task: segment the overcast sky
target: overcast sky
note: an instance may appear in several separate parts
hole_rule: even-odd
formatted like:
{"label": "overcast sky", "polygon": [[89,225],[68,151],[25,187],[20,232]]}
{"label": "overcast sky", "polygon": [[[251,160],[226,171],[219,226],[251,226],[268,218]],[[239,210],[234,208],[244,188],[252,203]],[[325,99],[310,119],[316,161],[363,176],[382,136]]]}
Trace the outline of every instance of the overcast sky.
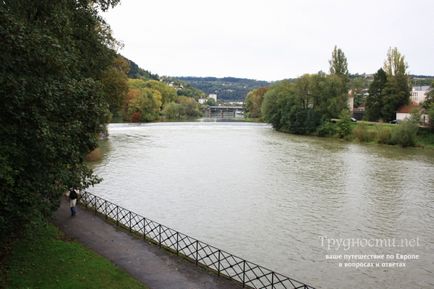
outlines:
{"label": "overcast sky", "polygon": [[115,37],[123,43],[125,47],[119,52],[144,68],[160,75],[179,76],[230,76],[250,78],[261,80],[274,80],[297,77],[305,73],[315,73],[321,70],[328,72],[332,49],[336,45],[343,50],[348,60],[350,73],[373,73],[382,66],[389,47],[397,47],[407,60],[410,73],[434,75],[434,0],[221,0],[217,1],[199,0],[158,0],[154,1],[134,0],[121,0],[121,4],[103,15],[112,28]]}

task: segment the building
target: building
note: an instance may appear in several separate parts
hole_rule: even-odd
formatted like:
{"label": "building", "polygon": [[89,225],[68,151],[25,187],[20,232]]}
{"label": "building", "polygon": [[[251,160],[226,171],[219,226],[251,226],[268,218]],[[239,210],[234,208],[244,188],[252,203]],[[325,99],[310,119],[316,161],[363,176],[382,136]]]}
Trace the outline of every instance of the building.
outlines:
{"label": "building", "polygon": [[412,89],[410,98],[410,102],[416,104],[420,104],[425,101],[426,98],[428,93],[430,90],[430,86],[413,86]]}
{"label": "building", "polygon": [[210,94],[209,93],[208,98],[211,98],[215,100],[216,103],[217,101],[217,94]]}
{"label": "building", "polygon": [[420,124],[424,125],[428,125],[429,123],[429,117],[420,106],[415,103],[411,103],[411,104],[400,107],[398,111],[396,113],[396,120],[399,122],[410,118],[411,117],[411,113],[417,110],[421,112]]}

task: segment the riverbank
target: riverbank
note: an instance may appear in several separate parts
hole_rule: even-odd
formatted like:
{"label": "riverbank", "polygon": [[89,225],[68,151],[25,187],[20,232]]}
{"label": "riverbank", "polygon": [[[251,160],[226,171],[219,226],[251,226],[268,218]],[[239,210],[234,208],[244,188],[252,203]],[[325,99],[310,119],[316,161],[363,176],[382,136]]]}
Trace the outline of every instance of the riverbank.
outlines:
{"label": "riverbank", "polygon": [[76,242],[69,239],[52,224],[41,221],[14,243],[12,248],[4,263],[1,274],[2,280],[0,284],[0,288],[34,288],[55,289],[59,288],[96,289],[102,288],[115,289],[131,288],[136,289],[146,289],[148,288],[106,259]]}
{"label": "riverbank", "polygon": [[[413,127],[409,126],[405,127],[406,123],[396,124],[363,121],[353,122],[349,122],[345,124],[347,132],[342,134],[339,119],[334,123],[330,122],[321,128],[322,130],[306,135],[317,137],[339,139],[350,142],[369,144],[391,145],[394,146],[434,149],[434,133],[429,130],[429,128]],[[292,134],[290,132],[283,130],[279,130],[280,132]]]}
{"label": "riverbank", "polygon": [[[323,134],[318,132],[311,135],[313,136],[322,137],[328,137],[337,139],[341,139],[352,142],[371,144],[380,144],[408,146],[423,148],[434,149],[434,133],[427,128],[419,128],[414,136],[414,143],[404,145],[396,142],[393,138],[393,132],[399,128],[401,124],[393,124],[376,122],[362,121],[356,122],[348,122],[349,132],[346,136],[339,135],[339,123],[328,123],[327,131]],[[186,122],[235,122],[258,123],[265,123],[261,118],[239,118],[229,119],[203,118],[195,119],[191,119],[179,121],[166,120],[153,122],[149,123],[163,123]],[[88,155],[90,161],[100,159],[100,151],[95,151]],[[290,133],[281,129],[280,132]],[[119,122],[127,124],[126,122]]]}

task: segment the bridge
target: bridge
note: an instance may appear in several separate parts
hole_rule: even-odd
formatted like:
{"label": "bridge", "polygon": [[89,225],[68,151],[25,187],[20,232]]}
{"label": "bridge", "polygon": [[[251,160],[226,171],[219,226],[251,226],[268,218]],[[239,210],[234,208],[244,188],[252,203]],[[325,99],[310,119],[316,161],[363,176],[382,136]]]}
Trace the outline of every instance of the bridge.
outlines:
{"label": "bridge", "polygon": [[231,117],[235,118],[236,116],[240,117],[244,116],[244,107],[242,106],[209,106],[205,109],[205,113],[204,115],[208,117],[221,117],[219,118]]}

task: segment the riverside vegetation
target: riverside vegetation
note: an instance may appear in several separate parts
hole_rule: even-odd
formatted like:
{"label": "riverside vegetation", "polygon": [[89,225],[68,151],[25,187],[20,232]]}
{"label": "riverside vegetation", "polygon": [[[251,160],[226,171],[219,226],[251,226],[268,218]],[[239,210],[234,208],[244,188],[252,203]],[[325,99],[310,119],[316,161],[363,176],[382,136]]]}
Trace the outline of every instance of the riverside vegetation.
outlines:
{"label": "riverside vegetation", "polygon": [[116,51],[120,45],[111,35],[110,28],[99,14],[118,4],[119,0],[76,0],[53,1],[8,0],[0,2],[0,58],[2,65],[0,75],[0,165],[0,288],[59,288],[59,284],[71,288],[142,288],[137,283],[105,261],[77,244],[60,240],[58,232],[50,225],[45,225],[51,215],[58,207],[63,194],[71,185],[83,189],[100,181],[85,163],[85,156],[97,147],[99,134],[103,133],[112,113],[121,102],[119,96],[128,92],[128,78],[124,76],[126,68]]}
{"label": "riverside vegetation", "polygon": [[[415,111],[411,118],[393,126],[386,123],[395,119],[395,113],[401,106],[409,103],[410,94],[409,77],[407,73],[407,66],[404,56],[395,48],[388,51],[384,67],[378,71],[369,87],[369,97],[356,99],[359,105],[364,103],[366,110],[366,118],[374,122],[353,123],[348,107],[348,90],[355,91],[360,90],[359,83],[350,80],[347,65],[347,60],[343,52],[335,46],[330,62],[330,73],[306,74],[296,79],[278,81],[271,86],[253,90],[248,93],[245,100],[246,117],[260,119],[271,124],[277,130],[294,134],[336,137],[347,139],[355,139],[361,142],[375,142],[383,144],[397,144],[404,147],[411,146],[427,146],[434,147],[434,82],[425,101],[422,105],[422,111]],[[427,114],[430,121],[430,127],[419,127],[421,113]]]}

